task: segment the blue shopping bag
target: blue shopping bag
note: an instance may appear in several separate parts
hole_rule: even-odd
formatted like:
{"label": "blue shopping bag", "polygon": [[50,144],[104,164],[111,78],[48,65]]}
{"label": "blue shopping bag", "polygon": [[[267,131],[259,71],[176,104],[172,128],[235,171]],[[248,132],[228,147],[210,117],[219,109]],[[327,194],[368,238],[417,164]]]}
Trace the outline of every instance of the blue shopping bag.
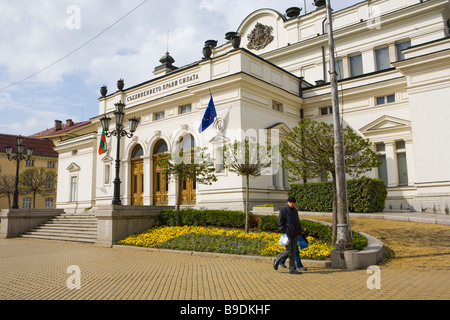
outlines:
{"label": "blue shopping bag", "polygon": [[309,244],[308,243],[304,238],[300,236],[299,238],[298,236],[298,241],[297,239],[300,249],[303,249],[308,248]]}

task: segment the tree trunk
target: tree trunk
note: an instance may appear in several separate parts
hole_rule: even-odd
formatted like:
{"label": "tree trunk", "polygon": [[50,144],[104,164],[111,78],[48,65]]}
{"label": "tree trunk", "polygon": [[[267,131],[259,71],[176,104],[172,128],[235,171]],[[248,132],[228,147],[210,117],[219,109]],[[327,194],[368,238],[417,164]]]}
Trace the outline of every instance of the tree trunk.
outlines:
{"label": "tree trunk", "polygon": [[246,204],[245,211],[246,215],[245,220],[246,218],[245,225],[245,233],[248,233],[248,224],[249,216],[248,218],[249,208],[249,175],[246,175]]}
{"label": "tree trunk", "polygon": [[176,209],[176,226],[180,226],[180,208],[181,198],[182,184],[182,180],[179,176],[178,178],[178,184]]}
{"label": "tree trunk", "polygon": [[34,191],[33,194],[33,202],[32,209],[35,209],[36,193],[36,191]]}

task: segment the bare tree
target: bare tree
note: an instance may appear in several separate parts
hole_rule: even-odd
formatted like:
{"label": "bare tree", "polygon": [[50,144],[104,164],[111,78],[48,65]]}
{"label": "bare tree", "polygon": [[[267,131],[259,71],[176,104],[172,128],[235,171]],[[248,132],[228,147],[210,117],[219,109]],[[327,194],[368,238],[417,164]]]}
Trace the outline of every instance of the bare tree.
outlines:
{"label": "bare tree", "polygon": [[3,174],[1,175],[0,176],[0,195],[6,195],[8,199],[8,204],[10,210],[11,208],[11,197],[14,193],[15,183],[15,178],[13,175]]}
{"label": "bare tree", "polygon": [[253,140],[246,139],[242,141],[235,141],[234,143],[230,143],[224,146],[224,167],[228,168],[231,171],[236,173],[240,176],[246,176],[246,200],[245,211],[246,215],[245,228],[245,232],[248,233],[249,207],[249,184],[250,178],[255,178],[261,176],[262,170],[271,166],[271,156],[267,148],[257,143]]}
{"label": "bare tree", "polygon": [[52,170],[44,168],[32,168],[26,170],[21,173],[19,179],[20,183],[20,187],[22,191],[33,194],[33,203],[32,208],[35,209],[36,194],[47,194],[55,192],[56,177],[56,173]]}

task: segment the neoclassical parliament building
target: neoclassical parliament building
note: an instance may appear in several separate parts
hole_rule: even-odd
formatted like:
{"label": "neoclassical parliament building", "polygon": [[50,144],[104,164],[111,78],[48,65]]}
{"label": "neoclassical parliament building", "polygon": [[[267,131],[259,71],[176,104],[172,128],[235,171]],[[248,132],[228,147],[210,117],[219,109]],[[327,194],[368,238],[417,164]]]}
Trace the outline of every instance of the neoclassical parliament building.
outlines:
{"label": "neoclassical parliament building", "polygon": [[[126,103],[125,117],[139,119],[140,123],[133,137],[122,137],[120,148],[121,204],[139,206],[174,205],[176,200],[176,182],[166,182],[155,160],[158,154],[193,145],[207,147],[216,162],[217,181],[211,185],[198,184],[194,181],[183,181],[181,204],[203,208],[223,208],[242,209],[245,202],[245,179],[228,170],[221,164],[223,144],[253,133],[260,140],[269,137],[281,139],[304,117],[328,123],[333,123],[331,96],[326,8],[320,7],[306,14],[297,8],[287,8],[286,13],[264,8],[250,13],[234,31],[224,30],[224,40],[206,41],[202,59],[185,66],[175,66],[175,59],[168,53],[155,63],[154,77],[138,84],[127,84],[122,88],[103,93],[99,100],[99,115],[90,120],[88,133],[59,142],[55,150],[59,153],[57,207],[70,212],[79,212],[91,207],[111,204],[113,196],[117,139],[107,139],[108,151],[100,156],[98,152],[102,131],[101,118],[106,115],[112,118],[116,102]],[[382,165],[366,174],[370,177],[383,179],[388,189],[386,209],[448,214],[450,205],[450,36],[450,5],[448,0],[370,0],[333,12],[340,109],[344,125],[350,127],[362,137],[370,139]],[[284,203],[289,187],[288,172],[281,167],[282,159],[272,165],[272,173],[250,180],[250,204]],[[200,134],[198,130],[212,94],[217,114],[216,123]]]}

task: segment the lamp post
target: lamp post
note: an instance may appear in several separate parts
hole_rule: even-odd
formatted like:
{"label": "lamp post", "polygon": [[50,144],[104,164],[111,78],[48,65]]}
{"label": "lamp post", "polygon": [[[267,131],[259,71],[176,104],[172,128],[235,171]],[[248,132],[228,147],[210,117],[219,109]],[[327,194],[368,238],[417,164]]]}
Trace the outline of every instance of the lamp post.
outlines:
{"label": "lamp post", "polygon": [[331,93],[334,123],[334,135],[335,141],[334,148],[335,160],[337,204],[337,248],[343,251],[352,249],[352,243],[348,215],[348,205],[346,185],[344,148],[342,138],[338,93],[337,76],[335,61],[335,45],[333,31],[332,11],[331,7],[330,0],[315,0],[315,5],[322,8],[325,4],[327,14],[328,26],[328,39],[330,59],[330,73]]}
{"label": "lamp post", "polygon": [[122,137],[132,138],[137,129],[139,124],[139,120],[135,118],[129,119],[129,123],[130,133],[123,129],[123,122],[125,114],[124,110],[125,110],[126,105],[120,101],[115,104],[115,113],[114,111],[116,125],[115,129],[109,133],[109,128],[111,119],[105,115],[104,117],[100,119],[104,132],[107,137],[116,136],[117,138],[116,163],[115,170],[116,168],[116,173],[114,182],[114,195],[112,205],[121,205],[120,194],[120,187],[121,183],[120,178],[120,141]]}
{"label": "lamp post", "polygon": [[12,209],[19,209],[18,201],[19,191],[18,193],[19,175],[19,171],[20,161],[24,160],[26,161],[30,160],[34,150],[33,148],[28,148],[26,157],[24,154],[23,137],[21,136],[16,137],[17,147],[17,151],[15,155],[12,154],[12,147],[5,147],[6,154],[9,161],[16,161],[16,171],[15,182],[13,202]]}

